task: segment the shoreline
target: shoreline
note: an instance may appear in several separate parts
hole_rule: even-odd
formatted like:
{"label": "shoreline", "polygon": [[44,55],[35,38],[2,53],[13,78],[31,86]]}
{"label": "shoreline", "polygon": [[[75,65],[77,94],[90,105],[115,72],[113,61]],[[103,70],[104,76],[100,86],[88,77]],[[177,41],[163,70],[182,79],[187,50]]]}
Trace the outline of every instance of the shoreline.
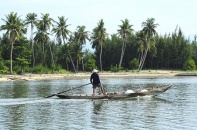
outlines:
{"label": "shoreline", "polygon": [[[192,72],[182,71],[162,70],[143,70],[139,72],[99,72],[100,79],[115,78],[168,78],[178,76],[197,76],[197,72],[196,71]],[[89,80],[91,73],[92,72],[79,72],[79,73],[61,74],[31,74],[15,75],[11,75],[3,74],[5,75],[0,75],[0,82],[13,81],[27,81],[46,80],[72,80],[76,79],[77,80],[81,79],[85,79]]]}

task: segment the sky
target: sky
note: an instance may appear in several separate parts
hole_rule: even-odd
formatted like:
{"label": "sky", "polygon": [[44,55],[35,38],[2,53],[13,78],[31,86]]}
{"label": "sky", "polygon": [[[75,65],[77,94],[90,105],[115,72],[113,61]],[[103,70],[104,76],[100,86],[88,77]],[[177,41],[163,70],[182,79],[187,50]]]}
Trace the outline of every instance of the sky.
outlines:
{"label": "sky", "polygon": [[[59,16],[63,16],[68,19],[66,24],[71,24],[68,29],[72,31],[72,32],[76,31],[77,26],[81,26],[82,25],[86,26],[86,30],[92,32],[93,28],[95,28],[100,20],[103,19],[108,34],[116,34],[119,27],[117,26],[122,24],[121,20],[128,19],[134,30],[136,32],[142,29],[142,22],[144,22],[149,18],[154,18],[156,23],[160,24],[156,29],[158,34],[162,35],[174,32],[176,26],[181,28],[186,38],[192,39],[197,33],[197,0],[0,0],[0,26],[6,23],[2,22],[2,18],[5,19],[5,15],[7,15],[11,12],[16,12],[23,20],[28,13],[36,13],[40,19],[41,14],[49,13],[51,18],[57,20]],[[0,32],[0,36],[3,34]],[[91,47],[88,44],[87,47]]]}

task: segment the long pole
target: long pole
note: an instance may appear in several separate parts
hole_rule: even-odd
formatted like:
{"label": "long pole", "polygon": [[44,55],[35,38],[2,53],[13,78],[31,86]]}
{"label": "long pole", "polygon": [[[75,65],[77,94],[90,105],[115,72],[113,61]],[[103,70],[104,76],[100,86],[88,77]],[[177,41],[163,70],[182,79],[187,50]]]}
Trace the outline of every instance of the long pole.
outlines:
{"label": "long pole", "polygon": [[85,86],[90,84],[92,83],[88,83],[88,84],[83,85],[69,89],[66,90],[61,92],[57,93],[47,96],[45,96],[45,98],[49,98],[50,97],[55,96],[62,93],[75,89]]}

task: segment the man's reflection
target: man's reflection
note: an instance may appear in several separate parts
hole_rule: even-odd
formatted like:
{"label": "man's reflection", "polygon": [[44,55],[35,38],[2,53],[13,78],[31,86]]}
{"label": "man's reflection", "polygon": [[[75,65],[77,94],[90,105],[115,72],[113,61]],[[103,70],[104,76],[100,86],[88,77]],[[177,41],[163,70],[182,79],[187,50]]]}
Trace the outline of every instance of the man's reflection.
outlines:
{"label": "man's reflection", "polygon": [[94,114],[98,114],[99,110],[100,112],[103,107],[104,101],[106,100],[94,100],[93,103],[93,108],[94,106],[93,112]]}

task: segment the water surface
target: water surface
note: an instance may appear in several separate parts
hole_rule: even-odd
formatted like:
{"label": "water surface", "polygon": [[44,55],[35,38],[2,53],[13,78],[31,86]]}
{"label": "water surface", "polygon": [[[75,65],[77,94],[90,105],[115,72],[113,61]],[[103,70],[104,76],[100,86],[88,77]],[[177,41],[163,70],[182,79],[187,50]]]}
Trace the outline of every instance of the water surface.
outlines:
{"label": "water surface", "polygon": [[[116,129],[153,130],[182,130],[184,129],[193,130],[197,129],[197,114],[196,110],[197,106],[196,94],[197,90],[197,77],[184,77],[178,78],[174,78],[148,79],[117,79],[108,79],[102,80],[105,90],[109,92],[141,89],[152,86],[172,85],[172,88],[164,93],[154,97],[147,96],[142,98],[136,98],[129,100],[74,100],[58,99],[57,97],[45,98],[44,97],[55,93],[63,91],[72,87],[77,87],[88,83],[90,80],[62,80],[40,81],[10,82],[0,82],[0,130],[32,130],[36,129],[43,130],[52,130],[56,129],[65,130],[95,130],[99,129],[103,130]],[[79,89],[73,90],[73,93],[92,93],[92,85],[88,85]]]}

